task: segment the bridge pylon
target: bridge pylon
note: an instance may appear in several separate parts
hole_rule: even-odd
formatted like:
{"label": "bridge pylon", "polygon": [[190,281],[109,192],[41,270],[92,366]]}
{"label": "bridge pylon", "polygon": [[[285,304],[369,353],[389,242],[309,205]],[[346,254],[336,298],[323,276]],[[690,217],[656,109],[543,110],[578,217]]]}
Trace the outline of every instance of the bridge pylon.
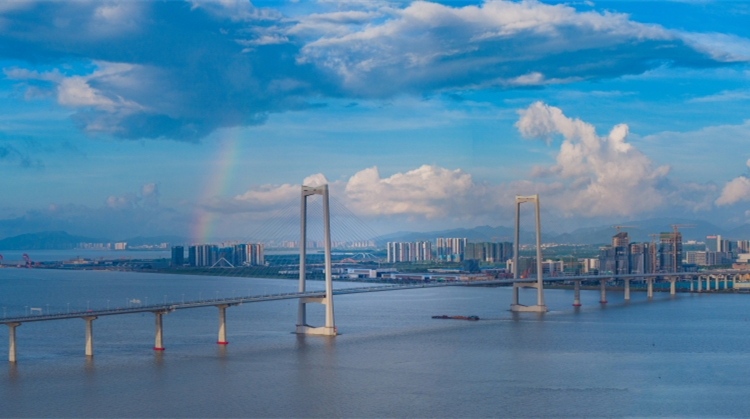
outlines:
{"label": "bridge pylon", "polygon": [[[519,245],[519,231],[520,209],[522,203],[531,202],[535,203],[536,233],[536,261],[537,279],[536,283],[513,282],[513,294],[511,308],[511,312],[546,312],[547,308],[544,302],[543,287],[542,275],[543,277],[542,261],[540,221],[540,206],[538,193],[531,196],[515,196],[515,234],[513,264],[513,271],[514,279],[518,279],[520,270],[518,265]],[[537,304],[529,306],[519,304],[519,288],[524,287],[537,288]]]}
{"label": "bridge pylon", "polygon": [[[296,334],[333,336],[337,334],[334,319],[332,284],[331,248],[330,227],[329,196],[328,184],[316,187],[301,186],[300,243],[299,282],[299,292],[306,292],[306,268],[305,264],[307,236],[306,224],[307,218],[307,197],[311,195],[321,195],[323,200],[324,253],[325,257],[325,297],[314,297],[300,298],[298,305],[298,316],[296,328]],[[319,303],[325,305],[325,326],[319,327],[314,327],[307,324],[306,307],[307,303]]]}

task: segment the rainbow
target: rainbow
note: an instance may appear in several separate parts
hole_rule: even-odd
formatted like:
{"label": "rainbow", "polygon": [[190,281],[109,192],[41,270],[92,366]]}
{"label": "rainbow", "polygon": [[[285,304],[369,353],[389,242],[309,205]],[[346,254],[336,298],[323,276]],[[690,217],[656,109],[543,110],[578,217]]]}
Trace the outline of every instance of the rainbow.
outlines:
{"label": "rainbow", "polygon": [[[203,188],[198,204],[205,202],[215,197],[221,197],[227,194],[233,175],[233,171],[236,167],[239,155],[240,135],[240,129],[226,129],[220,131],[219,137],[215,140],[218,146],[211,173]],[[191,238],[193,243],[208,243],[214,233],[217,219],[215,214],[197,206],[191,225]]]}

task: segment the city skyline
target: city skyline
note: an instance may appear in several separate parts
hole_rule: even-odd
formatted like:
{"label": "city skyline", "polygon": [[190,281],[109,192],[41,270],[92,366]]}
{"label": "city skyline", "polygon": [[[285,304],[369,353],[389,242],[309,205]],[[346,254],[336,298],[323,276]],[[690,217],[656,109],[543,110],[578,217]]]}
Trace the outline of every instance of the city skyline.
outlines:
{"label": "city skyline", "polygon": [[748,4],[700,2],[558,4],[548,2],[376,3],[191,2],[155,2],[2,3],[2,79],[4,117],[0,125],[0,170],[6,180],[5,200],[0,210],[0,238],[30,232],[62,230],[91,237],[131,237],[146,233],[187,235],[196,242],[232,237],[240,224],[249,231],[298,198],[300,184],[330,183],[331,195],[382,234],[402,230],[421,231],[511,223],[513,195],[540,193],[544,226],[560,232],[616,221],[668,216],[708,220],[726,229],[750,220],[750,158],[743,141],[750,138],[750,124],[743,107],[750,98],[750,31],[745,23]]}

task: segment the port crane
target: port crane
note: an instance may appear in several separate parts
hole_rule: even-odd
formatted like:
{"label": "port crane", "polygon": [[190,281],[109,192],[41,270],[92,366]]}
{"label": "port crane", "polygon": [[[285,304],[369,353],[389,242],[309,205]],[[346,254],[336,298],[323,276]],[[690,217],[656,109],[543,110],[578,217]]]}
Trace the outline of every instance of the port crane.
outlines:
{"label": "port crane", "polygon": [[638,226],[617,225],[616,225],[614,225],[611,227],[616,229],[616,234],[618,234],[619,233],[621,228],[637,228]]}

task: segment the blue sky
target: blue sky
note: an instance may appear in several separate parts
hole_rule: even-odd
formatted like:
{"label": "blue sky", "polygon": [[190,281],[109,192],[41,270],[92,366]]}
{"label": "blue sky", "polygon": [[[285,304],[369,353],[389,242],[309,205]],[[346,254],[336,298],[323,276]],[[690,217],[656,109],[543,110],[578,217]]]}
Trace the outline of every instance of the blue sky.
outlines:
{"label": "blue sky", "polygon": [[57,229],[95,237],[120,238],[138,235],[177,234],[200,240],[244,237],[297,198],[298,184],[328,181],[335,197],[379,232],[510,224],[513,194],[540,193],[546,221],[555,231],[658,216],[705,219],[727,228],[750,221],[750,114],[750,2],[717,2],[253,2],[225,0],[173,2],[0,2],[0,173],[5,185],[0,213],[0,236]]}

